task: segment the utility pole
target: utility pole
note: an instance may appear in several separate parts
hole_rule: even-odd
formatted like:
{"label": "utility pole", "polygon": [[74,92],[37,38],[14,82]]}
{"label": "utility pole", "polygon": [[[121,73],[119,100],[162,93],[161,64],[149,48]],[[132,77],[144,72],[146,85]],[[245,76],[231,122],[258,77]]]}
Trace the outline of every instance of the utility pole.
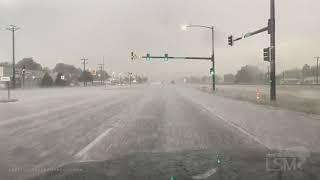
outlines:
{"label": "utility pole", "polygon": [[13,72],[12,81],[12,88],[14,89],[16,86],[15,71],[15,31],[19,30],[20,28],[14,25],[11,25],[7,28],[5,29],[12,32],[12,38],[13,58],[12,68]]}
{"label": "utility pole", "polygon": [[316,80],[317,86],[319,84],[318,79],[319,81],[319,61],[320,57],[318,56],[316,57],[315,57],[317,61],[317,68],[316,72],[317,70],[316,75]]}
{"label": "utility pole", "polygon": [[271,79],[270,86],[271,84],[270,92],[270,96],[271,100],[275,101],[276,99],[276,74],[275,59],[276,55],[275,57],[275,0],[271,0],[270,5],[270,22],[269,27],[270,37],[271,59],[270,65],[271,67],[271,74],[270,81]]}
{"label": "utility pole", "polygon": [[128,72],[129,80],[129,85],[131,88],[131,77],[133,73],[132,72]]}
{"label": "utility pole", "polygon": [[103,80],[104,82],[106,78],[105,77],[105,69],[104,56],[103,57],[103,64],[102,62],[103,70]]}
{"label": "utility pole", "polygon": [[87,84],[85,74],[86,68],[86,64],[88,64],[88,59],[84,58],[80,60],[83,62],[81,62],[83,65],[83,76],[84,80],[83,78],[84,82],[84,86],[88,85]]}
{"label": "utility pole", "polygon": [[22,76],[22,86],[24,89],[25,81],[25,76],[26,68],[24,64],[22,68],[22,74],[21,72]]}

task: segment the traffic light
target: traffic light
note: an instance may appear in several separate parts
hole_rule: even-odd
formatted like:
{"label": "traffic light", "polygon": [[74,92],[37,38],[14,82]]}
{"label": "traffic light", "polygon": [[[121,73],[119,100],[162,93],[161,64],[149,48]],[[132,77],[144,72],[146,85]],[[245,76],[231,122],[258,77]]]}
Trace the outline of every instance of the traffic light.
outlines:
{"label": "traffic light", "polygon": [[246,33],[243,37],[243,38],[247,38],[253,35],[251,34],[253,33],[248,32],[250,33]]}
{"label": "traffic light", "polygon": [[134,60],[134,53],[135,52],[131,51],[131,60]]}
{"label": "traffic light", "polygon": [[146,56],[146,61],[150,61],[151,59],[150,54],[148,52]]}
{"label": "traffic light", "polygon": [[210,68],[210,75],[213,76],[214,76],[215,72],[214,73],[214,68]]}
{"label": "traffic light", "polygon": [[228,37],[228,45],[233,46],[233,36],[232,35]]}
{"label": "traffic light", "polygon": [[270,59],[271,55],[270,57],[271,52],[270,54],[270,48],[264,48],[263,51],[264,61],[272,62],[271,61]]}
{"label": "traffic light", "polygon": [[169,54],[165,54],[164,57],[164,61],[168,61],[169,60],[168,55]]}

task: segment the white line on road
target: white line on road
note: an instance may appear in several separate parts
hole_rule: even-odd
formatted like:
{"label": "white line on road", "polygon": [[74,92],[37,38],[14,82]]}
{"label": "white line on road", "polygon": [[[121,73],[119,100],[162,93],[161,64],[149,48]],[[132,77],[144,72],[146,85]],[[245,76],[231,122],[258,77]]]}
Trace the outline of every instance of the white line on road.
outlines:
{"label": "white line on road", "polygon": [[239,125],[227,120],[221,116],[215,113],[214,115],[219,118],[221,119],[234,128],[238,130],[249,137],[250,138],[262,145],[269,149],[272,149],[264,143],[258,138],[254,135],[250,133],[241,127]]}
{"label": "white line on road", "polygon": [[110,128],[108,129],[104,132],[101,134],[95,139],[80,151],[75,155],[78,158],[82,157],[93,147],[100,141],[101,141],[101,139],[105,137],[113,128]]}
{"label": "white line on road", "polygon": [[100,98],[94,98],[96,99],[92,99],[82,100],[82,101],[71,104],[63,105],[64,106],[59,106],[56,108],[47,109],[43,111],[39,112],[37,112],[21,116],[12,118],[10,119],[5,120],[0,122],[0,126],[6,125],[10,123],[14,123],[18,121],[21,121],[30,119],[41,116],[55,113],[59,112],[59,111],[67,109],[73,107],[79,106],[96,100]]}
{"label": "white line on road", "polygon": [[212,109],[204,104],[197,102],[193,99],[189,98],[193,103],[199,105],[199,106],[204,108],[204,109],[218,118],[222,120],[228,124],[230,126],[238,130],[249,137],[250,138],[262,145],[266,147],[268,149],[272,149],[268,145],[264,143],[257,137],[244,129],[237,124],[232,122],[233,121],[228,120],[222,116],[213,111]]}

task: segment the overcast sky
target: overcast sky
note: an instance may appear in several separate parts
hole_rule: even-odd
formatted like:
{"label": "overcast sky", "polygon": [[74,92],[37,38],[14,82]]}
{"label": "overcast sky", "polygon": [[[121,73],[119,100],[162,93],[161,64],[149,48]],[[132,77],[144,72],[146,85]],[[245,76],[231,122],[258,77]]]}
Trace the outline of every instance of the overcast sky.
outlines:
{"label": "overcast sky", "polygon": [[[256,65],[266,71],[268,64],[263,61],[262,49],[269,46],[269,35],[265,33],[237,42],[234,47],[227,47],[227,36],[233,34],[237,36],[247,32],[259,29],[267,25],[267,20],[270,15],[269,4],[271,0],[0,0],[0,61],[11,61],[11,33],[5,30],[8,25],[13,24],[23,28],[16,33],[16,56],[17,60],[27,57],[32,57],[44,66],[53,68],[56,63],[61,62],[81,67],[80,59],[84,57],[89,58],[89,68],[97,68],[97,64],[101,63],[105,55],[106,70],[120,72],[136,72],[156,78],[162,75],[166,77],[176,77],[184,75],[208,75],[211,63],[203,61],[175,61],[165,62],[157,60],[149,62],[143,60],[131,62],[129,54],[132,49],[139,55],[144,55],[148,52],[152,55],[162,55],[167,52],[170,56],[211,56],[211,45],[210,32],[206,29],[189,29],[183,32],[180,27],[183,24],[197,24],[215,26],[216,30],[216,70],[218,74],[234,73],[242,66],[247,64]],[[276,17],[277,71],[296,67],[300,67],[304,64],[315,64],[314,56],[320,56],[320,0],[276,0]]]}

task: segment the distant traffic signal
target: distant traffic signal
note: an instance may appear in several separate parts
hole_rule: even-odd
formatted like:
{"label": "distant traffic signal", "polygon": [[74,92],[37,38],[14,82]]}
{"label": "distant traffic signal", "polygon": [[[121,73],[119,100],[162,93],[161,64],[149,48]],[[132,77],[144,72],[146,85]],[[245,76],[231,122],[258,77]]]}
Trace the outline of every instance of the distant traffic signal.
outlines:
{"label": "distant traffic signal", "polygon": [[168,54],[165,54],[164,57],[164,61],[169,61]]}
{"label": "distant traffic signal", "polygon": [[151,61],[151,58],[149,53],[147,53],[146,57],[146,61]]}
{"label": "distant traffic signal", "polygon": [[271,53],[270,50],[272,49],[270,48],[265,48],[263,49],[263,53],[264,61],[272,62],[271,61],[270,59],[271,55],[270,57]]}
{"label": "distant traffic signal", "polygon": [[210,75],[213,76],[215,75],[214,68],[210,68]]}
{"label": "distant traffic signal", "polygon": [[228,37],[228,45],[233,46],[233,36],[232,35]]}
{"label": "distant traffic signal", "polygon": [[131,51],[131,60],[134,60],[135,56],[134,57],[134,53],[135,52]]}
{"label": "distant traffic signal", "polygon": [[251,34],[253,33],[248,32],[250,33],[246,33],[243,37],[243,38],[247,38],[253,35]]}

